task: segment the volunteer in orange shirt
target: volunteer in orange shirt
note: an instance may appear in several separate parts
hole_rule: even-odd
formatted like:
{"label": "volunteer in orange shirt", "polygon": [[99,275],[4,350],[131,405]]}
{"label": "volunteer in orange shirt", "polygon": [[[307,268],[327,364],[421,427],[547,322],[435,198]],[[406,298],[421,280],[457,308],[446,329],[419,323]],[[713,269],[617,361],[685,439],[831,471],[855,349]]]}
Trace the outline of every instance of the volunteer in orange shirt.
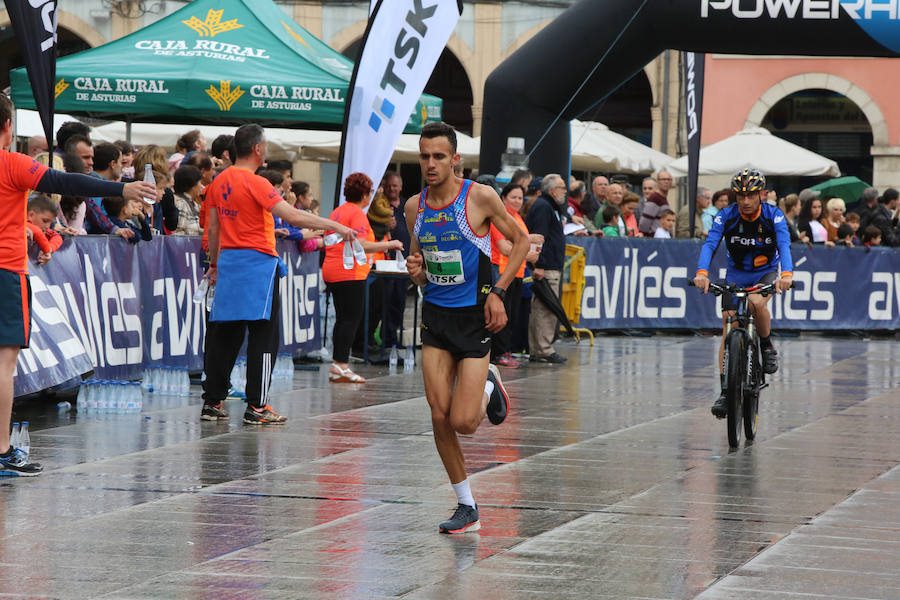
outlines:
{"label": "volunteer in orange shirt", "polygon": [[81,174],[56,171],[38,163],[26,155],[8,152],[12,139],[11,119],[14,107],[10,99],[0,92],[0,197],[0,306],[0,476],[36,476],[43,470],[39,463],[29,463],[23,451],[10,446],[9,437],[13,391],[13,381],[19,349],[29,347],[31,327],[31,289],[27,274],[27,255],[26,228],[27,192],[31,190],[64,195],[94,197],[110,197],[123,196],[129,201],[155,194],[155,186],[141,182],[122,183],[103,180]]}
{"label": "volunteer in orange shirt", "polygon": [[[349,369],[349,354],[354,337],[365,310],[365,283],[369,273],[372,260],[370,255],[365,264],[360,265],[355,262],[353,268],[345,270],[343,262],[344,243],[326,247],[325,258],[322,268],[323,277],[334,303],[336,318],[333,330],[333,363],[329,372],[329,381],[337,383],[364,383],[365,379]],[[364,173],[352,173],[344,181],[344,194],[346,201],[331,213],[330,219],[348,227],[354,231],[367,254],[402,249],[403,245],[399,240],[376,242],[368,219],[364,211],[371,199],[373,190],[373,181]]]}
{"label": "volunteer in orange shirt", "polygon": [[[504,303],[508,317],[507,325],[492,337],[491,361],[500,366],[517,368],[522,365],[512,357],[510,350],[512,331],[521,304],[522,286],[526,264],[523,262],[506,292]],[[490,230],[492,248],[491,258],[494,283],[505,270],[509,260],[508,256],[512,249],[512,243],[508,241],[492,223]],[[519,212],[523,204],[525,191],[521,185],[509,183],[501,192],[501,198],[508,212],[527,235],[528,230]],[[539,245],[543,243],[543,236],[539,234],[530,234],[530,243]],[[530,251],[525,261],[533,264],[538,258],[539,252]]]}
{"label": "volunteer in orange shirt", "polygon": [[295,226],[336,231],[346,240],[353,240],[356,234],[348,227],[297,209],[288,204],[268,181],[254,173],[266,160],[267,146],[264,129],[255,123],[239,127],[234,135],[235,164],[218,175],[206,189],[210,266],[207,275],[216,288],[209,319],[215,325],[208,330],[204,362],[206,379],[201,416],[203,420],[229,419],[223,405],[230,388],[230,375],[246,334],[247,338],[247,381],[245,390],[247,405],[242,422],[250,424],[280,424],[288,420],[268,406],[269,387],[280,340],[280,304],[279,281],[287,272],[276,251],[273,214]]}

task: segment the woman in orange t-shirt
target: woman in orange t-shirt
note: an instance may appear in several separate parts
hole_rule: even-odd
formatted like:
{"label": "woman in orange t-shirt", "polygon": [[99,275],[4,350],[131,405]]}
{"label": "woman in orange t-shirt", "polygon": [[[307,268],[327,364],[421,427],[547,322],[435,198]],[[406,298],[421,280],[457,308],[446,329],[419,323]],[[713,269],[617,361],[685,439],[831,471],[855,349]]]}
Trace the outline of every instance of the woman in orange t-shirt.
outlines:
{"label": "woman in orange t-shirt", "polygon": [[[335,307],[336,318],[333,330],[333,363],[329,371],[330,382],[364,383],[365,379],[349,370],[349,359],[350,349],[365,308],[365,282],[370,270],[371,256],[364,265],[355,264],[352,269],[345,269],[343,265],[344,243],[326,247],[322,273]],[[367,254],[403,248],[400,240],[376,242],[367,217],[363,210],[369,204],[372,194],[372,180],[363,173],[351,173],[344,182],[344,194],[346,202],[335,209],[328,218],[356,230],[359,241]]]}
{"label": "woman in orange t-shirt", "polygon": [[[504,299],[508,320],[506,326],[492,337],[491,361],[501,366],[515,368],[522,365],[512,357],[510,352],[512,329],[516,322],[521,299],[525,266],[525,262],[536,263],[540,252],[530,251],[507,290]],[[512,249],[512,244],[492,224],[490,230],[492,249],[491,257],[493,278],[495,282],[505,270],[508,263],[508,256]],[[519,212],[523,204],[525,191],[522,186],[510,183],[501,191],[501,198],[508,212],[527,235],[528,230]],[[531,243],[538,246],[543,243],[543,237],[539,234],[529,234]]]}

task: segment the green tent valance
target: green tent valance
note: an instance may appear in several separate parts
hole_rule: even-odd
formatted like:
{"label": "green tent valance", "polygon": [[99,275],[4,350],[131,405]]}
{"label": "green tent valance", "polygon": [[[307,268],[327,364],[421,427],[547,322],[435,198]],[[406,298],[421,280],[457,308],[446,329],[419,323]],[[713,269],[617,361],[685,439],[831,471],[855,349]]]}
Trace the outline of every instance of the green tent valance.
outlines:
{"label": "green tent valance", "polygon": [[[270,0],[196,0],[172,14],[132,34],[98,47],[57,60],[56,111],[126,119],[189,122],[193,119],[235,122],[239,121],[276,122],[283,125],[341,126],[353,63],[295,23]],[[423,94],[409,120],[406,131],[417,132],[424,123],[441,119],[441,99]],[[19,108],[35,108],[34,100],[24,67],[11,72],[12,98]]]}

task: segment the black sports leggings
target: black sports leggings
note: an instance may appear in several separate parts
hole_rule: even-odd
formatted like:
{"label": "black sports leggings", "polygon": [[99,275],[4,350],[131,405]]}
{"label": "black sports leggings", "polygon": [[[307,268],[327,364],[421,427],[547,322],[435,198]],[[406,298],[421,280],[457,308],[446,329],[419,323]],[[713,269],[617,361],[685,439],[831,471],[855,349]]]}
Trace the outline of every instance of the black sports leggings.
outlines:
{"label": "black sports leggings", "polygon": [[350,281],[327,283],[327,289],[330,293],[334,304],[336,317],[333,332],[333,362],[345,363],[349,361],[350,350],[359,324],[362,319],[365,308],[365,280]]}

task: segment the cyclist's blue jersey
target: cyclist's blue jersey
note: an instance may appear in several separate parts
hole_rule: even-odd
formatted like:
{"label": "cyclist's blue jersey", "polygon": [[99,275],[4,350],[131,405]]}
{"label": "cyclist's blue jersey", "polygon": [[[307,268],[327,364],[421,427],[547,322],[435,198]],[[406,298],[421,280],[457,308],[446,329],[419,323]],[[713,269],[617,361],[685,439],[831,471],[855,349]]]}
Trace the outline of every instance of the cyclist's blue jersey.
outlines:
{"label": "cyclist's blue jersey", "polygon": [[780,266],[783,274],[792,272],[793,268],[790,250],[790,236],[785,221],[785,217],[781,210],[767,203],[762,203],[754,218],[747,219],[741,215],[738,205],[734,203],[724,208],[716,215],[711,229],[701,251],[697,271],[708,272],[710,262],[720,242],[724,238],[728,254],[727,281],[742,285],[750,285],[757,282],[762,275],[777,270]]}
{"label": "cyclist's blue jersey", "polygon": [[469,307],[483,304],[491,288],[491,239],[489,234],[479,236],[470,228],[467,217],[467,198],[473,184],[472,180],[464,180],[457,195],[449,204],[436,209],[429,207],[427,203],[429,188],[424,189],[420,197],[414,233],[422,251],[427,280],[423,295],[425,301],[446,308]]}

